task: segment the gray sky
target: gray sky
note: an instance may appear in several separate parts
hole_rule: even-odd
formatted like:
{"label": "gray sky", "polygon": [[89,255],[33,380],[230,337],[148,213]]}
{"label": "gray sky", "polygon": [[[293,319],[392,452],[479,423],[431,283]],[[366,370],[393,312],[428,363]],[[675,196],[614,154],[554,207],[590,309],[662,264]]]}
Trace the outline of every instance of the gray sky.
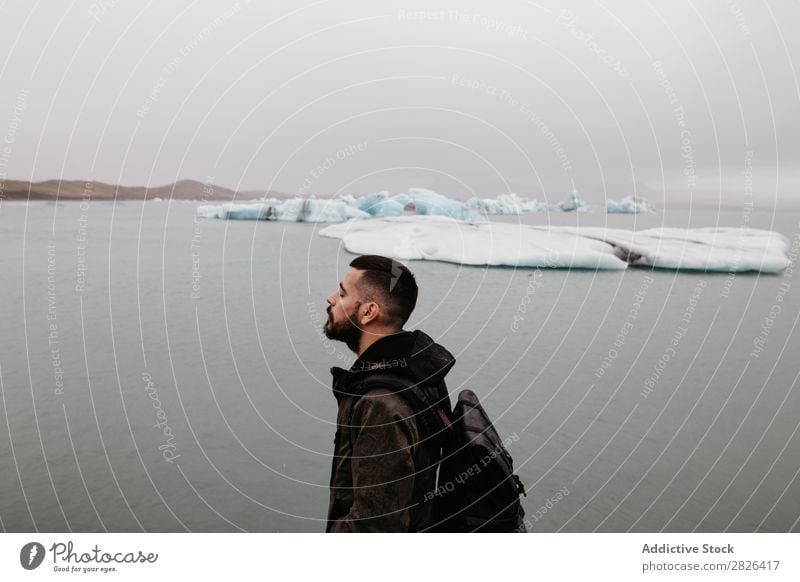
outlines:
{"label": "gray sky", "polygon": [[411,186],[427,187],[454,197],[491,196],[507,192],[558,202],[573,184],[592,203],[638,193],[661,205],[675,203],[740,206],[752,198],[761,208],[800,200],[800,84],[798,80],[800,3],[792,2],[491,2],[428,0],[424,2],[353,1],[285,2],[159,2],[46,0],[40,3],[4,2],[0,16],[0,179],[91,179],[130,185],[159,185],[181,179],[207,180],[232,188],[317,193],[399,192]]}

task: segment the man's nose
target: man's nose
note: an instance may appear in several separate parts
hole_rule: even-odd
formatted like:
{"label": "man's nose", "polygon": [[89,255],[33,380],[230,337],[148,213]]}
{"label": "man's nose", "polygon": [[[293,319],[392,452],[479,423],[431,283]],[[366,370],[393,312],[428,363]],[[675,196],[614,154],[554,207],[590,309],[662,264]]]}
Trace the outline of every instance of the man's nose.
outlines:
{"label": "man's nose", "polygon": [[335,293],[331,293],[326,299],[326,302],[333,307],[335,298]]}

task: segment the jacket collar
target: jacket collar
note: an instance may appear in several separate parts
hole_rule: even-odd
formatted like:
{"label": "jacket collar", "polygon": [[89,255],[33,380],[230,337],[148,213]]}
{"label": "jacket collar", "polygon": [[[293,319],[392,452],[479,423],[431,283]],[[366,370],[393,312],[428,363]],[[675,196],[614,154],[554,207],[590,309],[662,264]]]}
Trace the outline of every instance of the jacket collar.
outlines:
{"label": "jacket collar", "polygon": [[456,363],[452,354],[419,329],[413,332],[403,331],[382,338],[373,343],[354,363],[349,371],[335,366],[330,369],[333,379],[333,391],[337,401],[342,395],[350,394],[350,389],[369,375],[378,372],[389,373],[409,378],[417,382],[428,384],[438,384]]}
{"label": "jacket collar", "polygon": [[406,331],[401,331],[394,334],[382,337],[371,344],[353,364],[349,370],[354,371],[364,371],[404,366],[404,356],[410,353],[415,341],[415,337],[413,333]]}

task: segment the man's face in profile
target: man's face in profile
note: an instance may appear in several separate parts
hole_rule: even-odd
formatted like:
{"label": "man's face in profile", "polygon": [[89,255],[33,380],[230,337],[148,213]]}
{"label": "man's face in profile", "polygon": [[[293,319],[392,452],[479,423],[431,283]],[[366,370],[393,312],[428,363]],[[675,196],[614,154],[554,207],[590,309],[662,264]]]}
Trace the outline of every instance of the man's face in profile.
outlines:
{"label": "man's face in profile", "polygon": [[361,276],[361,272],[350,267],[340,283],[338,288],[326,298],[328,305],[327,311],[329,316],[324,326],[323,330],[329,339],[345,342],[352,351],[357,353],[361,337],[362,331],[358,325],[357,313],[361,303],[359,294],[356,286]]}

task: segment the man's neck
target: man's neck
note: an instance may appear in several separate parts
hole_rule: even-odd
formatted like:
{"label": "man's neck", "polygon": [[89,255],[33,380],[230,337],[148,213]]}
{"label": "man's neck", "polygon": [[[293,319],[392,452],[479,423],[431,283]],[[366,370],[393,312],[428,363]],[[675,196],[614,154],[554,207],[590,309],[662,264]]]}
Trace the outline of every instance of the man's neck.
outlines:
{"label": "man's neck", "polygon": [[379,332],[373,331],[363,331],[357,354],[358,358],[373,344],[377,341],[385,337],[399,333],[403,331],[402,329],[386,329]]}

